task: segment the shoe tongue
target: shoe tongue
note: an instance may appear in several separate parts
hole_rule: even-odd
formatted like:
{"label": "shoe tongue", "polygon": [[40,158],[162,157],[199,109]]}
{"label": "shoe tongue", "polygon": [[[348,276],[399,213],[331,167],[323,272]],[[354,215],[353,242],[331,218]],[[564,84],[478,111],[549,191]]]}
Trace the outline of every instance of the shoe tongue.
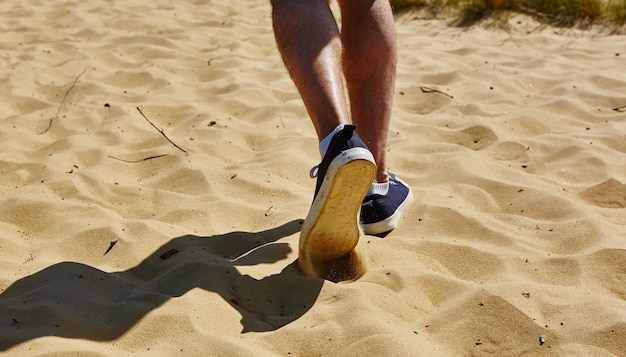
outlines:
{"label": "shoe tongue", "polygon": [[319,156],[323,159],[329,147],[331,142],[336,135],[337,134],[343,130],[345,126],[345,124],[339,124],[338,126],[319,143],[319,149],[321,156]]}
{"label": "shoe tongue", "polygon": [[322,162],[327,162],[328,164],[337,156],[343,151],[347,150],[354,147],[354,143],[349,142],[353,137],[356,126],[352,125],[346,125],[333,136],[322,159]]}

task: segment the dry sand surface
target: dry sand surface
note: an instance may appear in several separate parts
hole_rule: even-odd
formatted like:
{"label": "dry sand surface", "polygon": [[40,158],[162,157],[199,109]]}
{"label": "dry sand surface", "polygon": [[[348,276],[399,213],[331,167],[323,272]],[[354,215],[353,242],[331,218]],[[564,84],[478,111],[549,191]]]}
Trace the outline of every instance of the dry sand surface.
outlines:
{"label": "dry sand surface", "polygon": [[247,0],[199,1],[33,1],[2,0],[0,12],[0,354],[20,356],[86,355],[332,356],[626,356],[626,37],[543,27],[526,18],[513,18],[511,30],[448,27],[443,20],[419,20],[409,13],[398,17],[399,66],[389,150],[389,167],[413,187],[415,197],[396,230],[384,238],[362,237],[371,268],[356,282],[337,284],[302,276],[296,267],[299,228],[310,204],[315,183],[307,173],[320,160],[313,127],[275,49],[268,2]]}

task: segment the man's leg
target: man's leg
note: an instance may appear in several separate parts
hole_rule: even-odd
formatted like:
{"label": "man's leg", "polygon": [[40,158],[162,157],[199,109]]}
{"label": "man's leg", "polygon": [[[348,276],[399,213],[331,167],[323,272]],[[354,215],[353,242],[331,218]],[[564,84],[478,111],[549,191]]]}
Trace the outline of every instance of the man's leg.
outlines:
{"label": "man's leg", "polygon": [[394,19],[388,0],[339,0],[342,14],[342,32],[344,72],[350,97],[352,122],[357,125],[357,132],[372,152],[377,165],[376,182],[371,188],[361,206],[360,217],[362,228],[366,234],[383,235],[392,230],[398,225],[403,210],[413,197],[409,186],[397,177],[386,171],[386,151],[388,131],[390,120],[396,68],[396,39]]}
{"label": "man's leg", "polygon": [[385,182],[389,179],[386,170],[386,152],[388,129],[390,121],[396,69],[396,37],[394,19],[388,0],[339,0],[342,17],[341,37],[343,44],[343,57],[344,71],[350,98],[350,103],[352,122],[357,125],[357,132],[371,151],[377,164],[377,182]]}
{"label": "man's leg", "polygon": [[349,122],[342,75],[342,48],[341,39],[336,21],[328,5],[327,0],[272,0],[273,10],[272,14],[274,31],[278,48],[285,64],[303,100],[308,113],[315,127],[319,140],[323,139],[340,124],[344,124]]}
{"label": "man's leg", "polygon": [[305,274],[335,281],[355,279],[364,273],[365,267],[356,248],[359,240],[359,212],[361,204],[376,175],[376,167],[373,156],[356,134],[352,125],[338,126],[349,122],[342,75],[342,45],[338,27],[326,0],[273,0],[273,18],[276,41],[284,61],[300,93],[321,142],[322,161],[318,166],[318,175],[314,199],[300,232],[298,265]]}

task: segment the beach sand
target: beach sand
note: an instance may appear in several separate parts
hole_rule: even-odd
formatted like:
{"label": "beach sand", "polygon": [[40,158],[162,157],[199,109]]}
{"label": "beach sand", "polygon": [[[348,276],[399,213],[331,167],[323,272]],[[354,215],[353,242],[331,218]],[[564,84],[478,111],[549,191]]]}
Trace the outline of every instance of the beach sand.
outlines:
{"label": "beach sand", "polygon": [[296,265],[299,230],[311,202],[315,182],[307,173],[320,160],[314,129],[275,48],[268,1],[28,1],[6,0],[0,3],[0,246],[0,354],[20,356],[174,356],[626,356],[626,36],[550,28],[525,17],[513,16],[508,29],[483,27],[449,27],[446,20],[421,20],[411,13],[398,16],[398,74],[388,154],[389,168],[412,186],[415,198],[404,214],[399,227],[385,238],[362,236],[370,270],[355,282],[337,284],[300,275]]}

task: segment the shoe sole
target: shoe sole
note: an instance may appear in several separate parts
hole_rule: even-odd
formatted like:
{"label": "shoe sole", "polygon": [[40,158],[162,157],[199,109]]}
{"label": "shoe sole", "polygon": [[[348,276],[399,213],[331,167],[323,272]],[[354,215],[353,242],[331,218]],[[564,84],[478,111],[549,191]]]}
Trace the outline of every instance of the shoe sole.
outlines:
{"label": "shoe sole", "polygon": [[406,199],[400,204],[396,210],[393,215],[382,221],[374,223],[368,224],[363,224],[362,227],[364,234],[369,235],[382,235],[391,231],[396,228],[402,215],[405,206],[413,200],[413,195],[411,190],[409,186],[398,178],[395,178],[404,185],[409,188],[409,192]]}
{"label": "shoe sole", "polygon": [[303,224],[299,242],[299,266],[305,274],[319,277],[325,273],[318,271],[322,266],[326,266],[329,260],[338,259],[352,253],[358,242],[360,234],[359,225],[360,206],[375,177],[376,168],[372,154],[368,150],[361,148],[353,148],[343,152],[332,161],[328,169],[322,185]]}

